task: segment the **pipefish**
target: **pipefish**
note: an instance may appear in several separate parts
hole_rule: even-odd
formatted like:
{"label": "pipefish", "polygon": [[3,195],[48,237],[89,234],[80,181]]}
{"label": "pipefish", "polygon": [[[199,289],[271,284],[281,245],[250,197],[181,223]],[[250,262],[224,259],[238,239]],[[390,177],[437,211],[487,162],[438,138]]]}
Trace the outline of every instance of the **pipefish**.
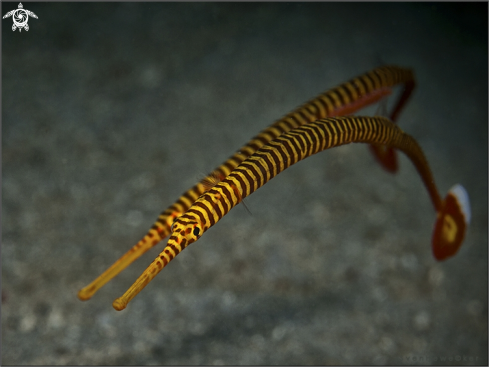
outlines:
{"label": "pipefish", "polygon": [[[103,286],[127,267],[134,261],[169,235],[171,231],[171,226],[175,219],[187,211],[194,202],[211,187],[231,173],[235,168],[256,151],[274,139],[291,130],[305,124],[331,116],[349,115],[370,104],[374,103],[391,94],[393,88],[397,85],[403,85],[403,90],[390,115],[391,120],[395,121],[411,95],[416,83],[412,70],[396,66],[382,66],[355,78],[323,93],[286,115],[258,134],[206,177],[184,193],[178,200],[161,213],[151,228],[142,239],[92,282],[77,293],[80,300],[88,300]],[[371,149],[376,158],[386,170],[394,173],[397,169],[397,160],[393,149],[372,143]]]}
{"label": "pipefish", "polygon": [[258,150],[244,161],[220,182],[197,199],[186,212],[174,221],[169,240],[165,248],[129,289],[122,296],[113,302],[114,309],[121,310],[174,258],[186,247],[200,238],[208,229],[214,225],[235,206],[252,193],[292,165],[318,152],[349,143],[364,143],[379,144],[402,151],[413,163],[427,190],[437,215],[432,240],[432,246],[434,257],[441,261],[453,255],[460,249],[470,218],[470,206],[467,193],[461,185],[455,185],[449,192],[444,200],[441,199],[428,163],[420,146],[411,136],[405,133],[395,124],[385,117],[337,117],[318,120],[294,129],[280,136]]}

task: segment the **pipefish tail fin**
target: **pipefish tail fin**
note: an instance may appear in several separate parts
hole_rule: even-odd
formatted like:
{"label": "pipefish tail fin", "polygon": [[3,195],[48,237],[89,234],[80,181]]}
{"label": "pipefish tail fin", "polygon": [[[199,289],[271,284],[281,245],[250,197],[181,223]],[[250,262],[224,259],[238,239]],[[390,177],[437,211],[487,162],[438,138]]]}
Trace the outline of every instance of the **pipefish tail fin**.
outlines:
{"label": "pipefish tail fin", "polygon": [[435,223],[432,240],[433,255],[439,261],[444,260],[456,254],[461,246],[467,229],[471,219],[471,213],[469,197],[467,192],[462,185],[458,184],[451,188],[447,195],[442,203],[442,208],[437,214],[437,218]]}

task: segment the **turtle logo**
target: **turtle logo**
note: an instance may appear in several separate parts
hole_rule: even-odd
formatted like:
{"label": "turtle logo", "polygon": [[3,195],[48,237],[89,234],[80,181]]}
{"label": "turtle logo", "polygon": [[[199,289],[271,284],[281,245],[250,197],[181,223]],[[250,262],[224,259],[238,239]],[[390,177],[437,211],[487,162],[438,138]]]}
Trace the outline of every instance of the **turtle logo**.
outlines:
{"label": "turtle logo", "polygon": [[36,15],[32,12],[28,10],[23,9],[23,7],[21,3],[19,3],[18,8],[9,12],[3,16],[3,19],[7,18],[11,16],[13,17],[13,23],[12,30],[14,31],[18,28],[20,33],[23,27],[27,32],[29,29],[29,27],[27,23],[28,21],[29,16],[38,19],[37,15]]}

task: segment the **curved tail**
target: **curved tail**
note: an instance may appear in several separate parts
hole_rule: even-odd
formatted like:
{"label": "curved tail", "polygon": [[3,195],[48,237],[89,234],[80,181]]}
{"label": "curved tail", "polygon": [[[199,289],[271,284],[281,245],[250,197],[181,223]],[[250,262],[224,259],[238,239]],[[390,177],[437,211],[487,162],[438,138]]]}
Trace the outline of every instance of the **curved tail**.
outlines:
{"label": "curved tail", "polygon": [[444,200],[443,199],[441,210],[438,211],[433,233],[432,242],[432,248],[434,257],[440,261],[444,260],[456,254],[462,243],[471,218],[471,214],[469,198],[467,192],[462,185],[458,184],[451,188]]}

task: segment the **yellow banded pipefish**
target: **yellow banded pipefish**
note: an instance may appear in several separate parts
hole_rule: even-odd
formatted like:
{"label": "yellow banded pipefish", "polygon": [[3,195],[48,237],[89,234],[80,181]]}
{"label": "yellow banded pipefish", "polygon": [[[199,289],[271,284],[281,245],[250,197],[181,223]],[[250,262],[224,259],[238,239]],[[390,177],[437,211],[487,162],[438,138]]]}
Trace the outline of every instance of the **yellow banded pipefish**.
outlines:
{"label": "yellow banded pipefish", "polygon": [[[187,191],[172,205],[162,212],[152,227],[143,238],[118,260],[91,283],[79,291],[78,296],[81,300],[88,300],[105,284],[127,267],[144,253],[168,236],[172,224],[174,220],[189,209],[196,199],[210,188],[213,183],[225,177],[243,161],[261,147],[280,135],[300,126],[325,117],[351,114],[368,105],[376,102],[390,94],[393,87],[402,84],[405,88],[390,117],[395,119],[405,104],[415,85],[414,76],[411,70],[395,66],[382,66],[355,78],[316,97],[274,123],[256,136],[204,179]],[[372,146],[374,153],[381,164],[392,172],[391,154],[376,146]]]}
{"label": "yellow banded pipefish", "polygon": [[437,215],[434,234],[432,242],[435,257],[440,260],[454,255],[458,250],[463,240],[470,217],[470,209],[467,195],[462,186],[457,185],[450,191],[445,200],[442,200],[435,185],[433,176],[423,152],[416,141],[385,117],[355,117],[351,116],[322,119],[302,126],[282,135],[261,148],[243,162],[217,185],[199,197],[189,209],[173,223],[172,230],[167,246],[126,292],[112,303],[116,310],[123,310],[131,300],[177,255],[190,244],[198,240],[204,232],[214,225],[236,205],[281,172],[297,162],[321,151],[338,146],[354,142],[380,144],[400,150],[407,155],[414,165],[427,189]]}

